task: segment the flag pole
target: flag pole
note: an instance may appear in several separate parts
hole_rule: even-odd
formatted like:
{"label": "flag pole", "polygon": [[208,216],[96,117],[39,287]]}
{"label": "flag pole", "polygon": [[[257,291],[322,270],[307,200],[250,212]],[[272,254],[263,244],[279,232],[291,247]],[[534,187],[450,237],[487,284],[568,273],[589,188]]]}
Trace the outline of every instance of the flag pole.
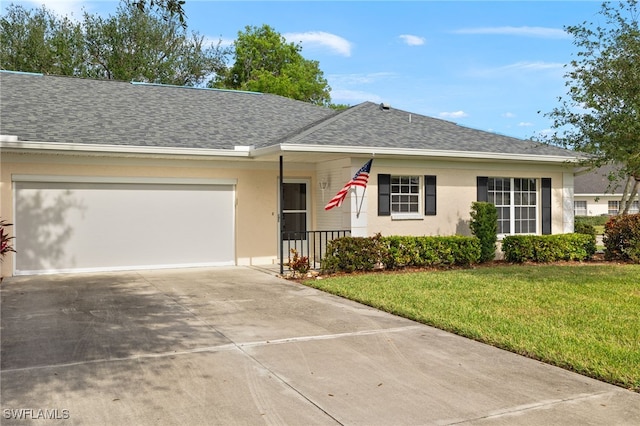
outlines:
{"label": "flag pole", "polygon": [[[359,214],[360,215],[363,202],[367,187],[365,185],[363,192],[362,197],[361,195],[360,203],[358,207],[356,217],[359,218]],[[356,194],[356,204],[357,202],[357,192]]]}

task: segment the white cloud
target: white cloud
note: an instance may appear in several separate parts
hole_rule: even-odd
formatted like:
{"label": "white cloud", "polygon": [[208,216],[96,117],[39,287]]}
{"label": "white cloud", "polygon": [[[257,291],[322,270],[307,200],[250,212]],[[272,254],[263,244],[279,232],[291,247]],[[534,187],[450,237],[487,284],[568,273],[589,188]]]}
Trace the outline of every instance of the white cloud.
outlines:
{"label": "white cloud", "polygon": [[410,46],[417,46],[425,44],[426,40],[422,37],[417,36],[413,35],[404,34],[399,36],[404,42],[405,43]]}
{"label": "white cloud", "polygon": [[467,113],[461,110],[457,111],[451,112],[444,112],[438,113],[439,117],[446,118],[463,118],[468,117]]}
{"label": "white cloud", "polygon": [[335,85],[351,85],[372,84],[382,80],[387,80],[396,76],[394,73],[386,72],[376,72],[378,73],[358,74],[333,74],[326,76],[332,86]]}
{"label": "white cloud", "polygon": [[78,0],[23,0],[15,3],[19,4],[23,3],[25,8],[30,9],[30,8],[39,9],[44,5],[48,10],[53,11],[56,15],[65,16],[73,15],[77,19],[81,18],[83,13],[83,9],[86,5],[86,1]]}
{"label": "white cloud", "polygon": [[545,72],[554,75],[562,76],[564,72],[564,64],[552,62],[534,61],[521,61],[519,62],[492,68],[488,68],[474,69],[469,71],[470,75],[481,77],[494,77],[499,74],[512,74],[521,75],[524,73],[534,72],[538,73]]}
{"label": "white cloud", "polygon": [[516,114],[509,112],[507,112],[502,114],[502,117],[507,118],[515,118],[516,116]]}
{"label": "white cloud", "polygon": [[533,126],[533,123],[529,122],[519,122],[518,125],[520,127],[529,127]]}
{"label": "white cloud", "polygon": [[550,128],[546,128],[536,132],[535,136],[540,136],[538,137],[544,138],[550,136],[554,134],[555,130]]}
{"label": "white cloud", "polygon": [[319,31],[309,31],[311,32],[297,33],[289,33],[283,34],[284,38],[289,42],[300,43],[305,47],[320,47],[327,48],[334,53],[347,57],[351,56],[352,43],[337,35]]}
{"label": "white cloud", "polygon": [[495,35],[507,35],[531,37],[561,39],[566,38],[570,38],[570,35],[561,29],[544,27],[534,27],[524,26],[520,27],[506,26],[500,27],[488,27],[466,28],[454,31],[454,33],[461,34]]}
{"label": "white cloud", "polygon": [[564,64],[560,63],[548,62],[536,61],[534,62],[523,61],[508,65],[497,69],[507,70],[530,71],[556,70],[564,68]]}

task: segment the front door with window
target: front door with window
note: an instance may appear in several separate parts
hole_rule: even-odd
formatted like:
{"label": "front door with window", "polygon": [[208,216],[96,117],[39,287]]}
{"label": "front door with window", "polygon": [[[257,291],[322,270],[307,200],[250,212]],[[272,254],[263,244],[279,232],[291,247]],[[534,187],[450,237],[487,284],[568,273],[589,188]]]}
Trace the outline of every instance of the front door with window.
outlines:
{"label": "front door with window", "polygon": [[309,200],[308,181],[304,180],[285,180],[283,187],[283,193],[282,226],[283,232],[281,238],[284,249],[284,255],[285,261],[290,255],[290,250],[294,249],[301,255],[306,256],[308,249],[306,242],[308,237],[307,233],[309,222]]}

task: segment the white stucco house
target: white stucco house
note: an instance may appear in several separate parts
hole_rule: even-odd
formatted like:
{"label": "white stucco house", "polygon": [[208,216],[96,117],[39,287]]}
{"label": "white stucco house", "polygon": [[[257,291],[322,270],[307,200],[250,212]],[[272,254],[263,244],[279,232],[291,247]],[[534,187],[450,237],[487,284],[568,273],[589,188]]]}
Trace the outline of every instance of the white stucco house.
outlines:
{"label": "white stucco house", "polygon": [[[575,175],[574,194],[574,214],[577,216],[585,216],[618,215],[620,208],[620,202],[622,198],[622,193],[624,189],[624,182],[617,182],[609,180],[609,175],[616,170],[613,166],[605,166],[587,173]],[[640,213],[640,194],[632,202],[629,213]]]}
{"label": "white stucco house", "polygon": [[[341,112],[269,94],[84,79],[2,71],[0,75],[0,217],[12,223],[17,253],[9,255],[2,264],[3,276],[41,273],[200,266],[278,264],[286,242],[302,249],[313,238],[333,238],[329,231],[342,231],[354,236],[387,235],[469,235],[470,203],[487,199],[498,206],[501,235],[520,233],[544,234],[573,232],[575,155],[567,150],[459,126],[453,123],[365,101]],[[324,206],[367,160],[374,158],[367,187],[351,192],[341,207],[325,211]]]}

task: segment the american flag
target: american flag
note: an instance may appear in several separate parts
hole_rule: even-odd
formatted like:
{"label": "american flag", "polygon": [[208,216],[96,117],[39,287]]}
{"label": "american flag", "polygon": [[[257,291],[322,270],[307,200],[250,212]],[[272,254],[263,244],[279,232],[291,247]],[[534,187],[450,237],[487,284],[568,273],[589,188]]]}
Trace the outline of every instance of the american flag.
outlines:
{"label": "american flag", "polygon": [[356,187],[358,186],[366,188],[373,159],[371,159],[359,170],[358,170],[354,176],[328,203],[324,208],[325,210],[329,210],[335,207],[340,207],[347,195],[351,187]]}

